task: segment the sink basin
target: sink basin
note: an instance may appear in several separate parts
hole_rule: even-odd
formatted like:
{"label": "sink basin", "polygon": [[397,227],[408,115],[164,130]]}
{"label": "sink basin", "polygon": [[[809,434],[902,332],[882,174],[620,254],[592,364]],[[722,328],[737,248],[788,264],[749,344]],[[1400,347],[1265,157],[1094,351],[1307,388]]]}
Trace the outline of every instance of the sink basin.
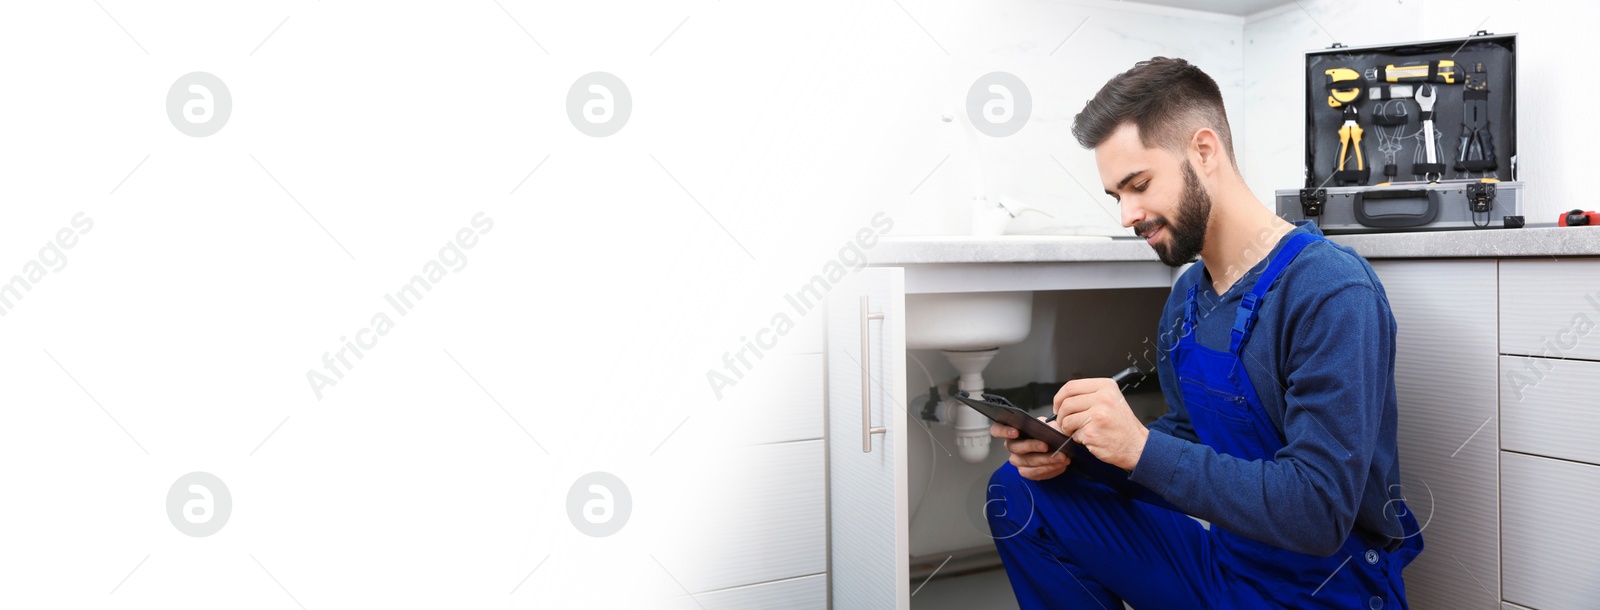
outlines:
{"label": "sink basin", "polygon": [[1032,291],[1001,292],[907,294],[905,298],[906,342],[908,349],[936,349],[952,351],[970,351],[989,350],[1022,342],[1031,330]]}

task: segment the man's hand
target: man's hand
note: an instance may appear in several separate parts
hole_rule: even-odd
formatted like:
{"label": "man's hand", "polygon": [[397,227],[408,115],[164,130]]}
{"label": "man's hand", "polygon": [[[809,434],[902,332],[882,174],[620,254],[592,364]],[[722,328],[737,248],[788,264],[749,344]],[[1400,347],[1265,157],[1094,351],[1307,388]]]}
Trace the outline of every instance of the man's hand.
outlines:
{"label": "man's hand", "polygon": [[1054,398],[1055,410],[1059,429],[1090,450],[1094,456],[1105,462],[1131,472],[1137,464],[1149,434],[1148,430],[1132,412],[1115,381],[1108,378],[1075,379],[1064,385]]}
{"label": "man's hand", "polygon": [[[1007,449],[1011,454],[1009,460],[1024,478],[1032,480],[1047,480],[1063,473],[1071,461],[1065,452],[1050,452],[1043,441],[1032,439],[1019,439],[1017,429],[998,423],[993,423],[990,430],[991,436],[1002,439]],[[1051,427],[1057,426],[1056,422],[1050,422]],[[1046,418],[1040,417],[1041,422]]]}

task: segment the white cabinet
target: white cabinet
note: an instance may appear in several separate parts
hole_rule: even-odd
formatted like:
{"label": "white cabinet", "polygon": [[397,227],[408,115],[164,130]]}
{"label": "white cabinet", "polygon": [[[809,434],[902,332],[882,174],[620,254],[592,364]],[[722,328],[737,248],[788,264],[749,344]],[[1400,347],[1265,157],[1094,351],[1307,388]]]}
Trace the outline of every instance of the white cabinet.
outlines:
{"label": "white cabinet", "polygon": [[1593,440],[1600,435],[1594,380],[1600,373],[1600,344],[1589,336],[1600,321],[1600,260],[1481,260],[1380,261],[1372,264],[1386,287],[1399,327],[1396,371],[1400,413],[1399,441],[1405,495],[1424,527],[1425,552],[1404,573],[1412,608],[1502,607],[1508,609],[1600,608],[1600,522],[1593,517],[1600,493],[1600,451]]}
{"label": "white cabinet", "polygon": [[870,268],[861,270],[833,288],[829,295],[826,354],[827,373],[828,499],[829,504],[831,604],[837,608],[909,609],[908,489],[905,397],[904,273],[902,268]]}
{"label": "white cabinet", "polygon": [[1497,390],[1497,281],[1495,260],[1451,260],[1443,261],[1379,261],[1371,263],[1384,286],[1398,326],[1396,373],[1399,423],[1398,438],[1404,497],[1423,529],[1424,551],[1404,572],[1409,605],[1416,610],[1494,607],[1500,600],[1500,581]]}
{"label": "white cabinet", "polygon": [[[1592,516],[1600,497],[1600,422],[1600,400],[1593,381],[1600,376],[1600,325],[1600,259],[1553,261],[1477,259],[1378,260],[1371,264],[1383,283],[1398,325],[1396,371],[1402,487],[1393,492],[1405,500],[1423,528],[1424,552],[1404,571],[1410,607],[1418,609],[1599,607],[1600,521]],[[904,293],[963,289],[1041,289],[1033,284],[1061,279],[1023,268],[1002,276],[968,265],[916,265],[912,286],[901,268],[866,268],[833,287],[829,295],[825,354],[828,539],[828,603],[837,608],[909,608]],[[1115,280],[1143,284],[1170,279],[1164,272],[1159,279],[1133,274]],[[1102,288],[1108,280],[1085,277],[1080,289]],[[1531,381],[1516,376],[1536,369],[1542,373]],[[987,278],[980,288],[969,283],[973,277]],[[1080,278],[1087,270],[1069,267]]]}
{"label": "white cabinet", "polygon": [[1600,321],[1600,260],[1588,259],[1500,261],[1500,410],[1503,426],[1501,441],[1501,529],[1503,598],[1509,608],[1555,609],[1600,607],[1600,522],[1595,519],[1595,505],[1600,502],[1600,452],[1595,440],[1600,433],[1596,415],[1600,400],[1595,381],[1600,375],[1600,344],[1592,335]]}

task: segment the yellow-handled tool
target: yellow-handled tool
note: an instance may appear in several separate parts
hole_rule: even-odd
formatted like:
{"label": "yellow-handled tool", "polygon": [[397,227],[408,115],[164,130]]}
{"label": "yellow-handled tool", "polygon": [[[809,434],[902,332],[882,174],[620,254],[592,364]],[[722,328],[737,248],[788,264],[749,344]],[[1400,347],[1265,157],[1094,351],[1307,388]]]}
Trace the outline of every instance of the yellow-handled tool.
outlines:
{"label": "yellow-handled tool", "polygon": [[1360,143],[1363,131],[1355,119],[1354,113],[1347,113],[1343,125],[1338,132],[1341,140],[1339,171],[1345,171],[1348,153],[1353,142],[1357,162],[1355,168],[1358,172],[1365,170]]}
{"label": "yellow-handled tool", "polygon": [[[1353,69],[1347,68],[1332,68],[1325,70],[1326,84],[1329,90],[1328,105],[1333,108],[1338,108],[1344,105],[1353,103],[1360,97],[1366,82],[1360,73]],[[1349,87],[1337,87],[1338,83],[1349,83]]]}
{"label": "yellow-handled tool", "polygon": [[1452,59],[1442,59],[1436,61],[1410,65],[1398,65],[1390,64],[1380,68],[1369,68],[1364,75],[1370,80],[1388,83],[1425,81],[1446,84],[1459,84],[1462,80],[1462,73],[1459,66]]}

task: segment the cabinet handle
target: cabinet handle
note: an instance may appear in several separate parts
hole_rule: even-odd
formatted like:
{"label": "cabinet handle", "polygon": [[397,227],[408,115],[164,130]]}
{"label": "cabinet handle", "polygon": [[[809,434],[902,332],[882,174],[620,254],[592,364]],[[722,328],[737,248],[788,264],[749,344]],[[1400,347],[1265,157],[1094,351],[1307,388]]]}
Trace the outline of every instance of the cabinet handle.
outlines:
{"label": "cabinet handle", "polygon": [[860,297],[861,344],[862,398],[862,431],[863,453],[870,453],[872,445],[871,434],[885,434],[887,430],[885,426],[872,427],[870,422],[871,404],[870,333],[870,320],[884,320],[884,313],[870,313],[868,297],[864,295]]}

